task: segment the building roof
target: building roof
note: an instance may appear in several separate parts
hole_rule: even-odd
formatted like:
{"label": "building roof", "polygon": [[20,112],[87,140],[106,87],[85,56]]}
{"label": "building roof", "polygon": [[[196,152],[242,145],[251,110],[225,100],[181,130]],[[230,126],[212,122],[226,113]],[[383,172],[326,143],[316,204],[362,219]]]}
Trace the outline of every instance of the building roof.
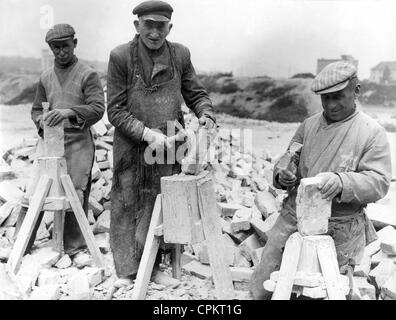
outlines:
{"label": "building roof", "polygon": [[372,68],[370,69],[374,71],[377,70],[382,71],[387,67],[391,70],[396,70],[396,61],[385,61],[381,62]]}

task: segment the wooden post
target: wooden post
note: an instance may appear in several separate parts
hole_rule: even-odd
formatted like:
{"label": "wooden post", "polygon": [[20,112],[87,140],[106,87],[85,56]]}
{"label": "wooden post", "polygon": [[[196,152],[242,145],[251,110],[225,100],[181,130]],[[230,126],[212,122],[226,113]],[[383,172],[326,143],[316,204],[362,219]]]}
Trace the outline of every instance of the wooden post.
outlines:
{"label": "wooden post", "polygon": [[147,235],[143,253],[140,263],[132,294],[132,300],[141,300],[145,299],[148,283],[149,283],[153,268],[160,243],[160,237],[155,236],[155,231],[156,227],[162,223],[161,200],[161,193],[156,199],[149,228]]}
{"label": "wooden post", "polygon": [[181,255],[182,245],[176,243],[172,249],[172,261],[171,259],[172,265],[172,274],[173,278],[175,278],[179,280],[181,279]]}
{"label": "wooden post", "polygon": [[203,228],[204,233],[208,250],[209,259],[216,291],[216,295],[219,300],[227,300],[234,299],[235,295],[233,285],[231,274],[227,261],[224,255],[226,251],[225,248],[225,244],[222,238],[222,234],[217,207],[213,182],[207,174],[204,178],[197,182],[199,201],[199,207],[201,215]]}

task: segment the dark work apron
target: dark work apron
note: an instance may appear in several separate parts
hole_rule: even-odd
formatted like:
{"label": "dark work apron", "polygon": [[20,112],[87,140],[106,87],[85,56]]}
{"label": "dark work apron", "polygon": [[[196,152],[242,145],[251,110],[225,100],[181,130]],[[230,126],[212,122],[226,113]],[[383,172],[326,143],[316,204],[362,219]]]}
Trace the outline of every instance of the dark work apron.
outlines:
{"label": "dark work apron", "polygon": [[[125,277],[137,273],[149,226],[156,197],[160,192],[160,177],[168,176],[181,172],[181,167],[179,163],[169,164],[148,164],[144,159],[144,152],[148,145],[145,141],[137,142],[132,141],[115,128],[113,147],[114,155],[114,167],[112,191],[112,208],[110,230],[110,244],[118,277]],[[182,100],[181,93],[181,79],[176,61],[176,57],[174,49],[170,43],[166,42],[171,55],[172,75],[171,80],[148,87],[144,82],[143,74],[137,52],[137,41],[132,41],[131,48],[133,71],[128,76],[128,100],[127,105],[130,113],[145,124],[148,128],[161,130],[166,135],[167,121],[177,120],[184,126],[183,116],[181,109]]]}

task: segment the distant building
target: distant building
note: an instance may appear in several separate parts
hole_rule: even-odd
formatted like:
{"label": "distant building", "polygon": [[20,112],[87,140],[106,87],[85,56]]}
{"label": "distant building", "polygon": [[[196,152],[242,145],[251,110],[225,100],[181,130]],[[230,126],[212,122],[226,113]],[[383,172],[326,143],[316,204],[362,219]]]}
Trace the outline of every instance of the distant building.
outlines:
{"label": "distant building", "polygon": [[341,58],[337,59],[324,59],[322,58],[317,60],[317,74],[326,66],[331,63],[339,61],[344,61],[348,62],[352,64],[357,68],[358,68],[358,60],[354,59],[351,55],[341,55]]}
{"label": "distant building", "polygon": [[44,71],[52,67],[54,62],[54,57],[52,53],[47,49],[43,49],[41,53],[42,53],[41,58],[41,67],[42,71]]}
{"label": "distant building", "polygon": [[391,83],[395,84],[396,82],[396,61],[383,61],[371,69],[370,77],[369,80],[376,83],[387,84]]}

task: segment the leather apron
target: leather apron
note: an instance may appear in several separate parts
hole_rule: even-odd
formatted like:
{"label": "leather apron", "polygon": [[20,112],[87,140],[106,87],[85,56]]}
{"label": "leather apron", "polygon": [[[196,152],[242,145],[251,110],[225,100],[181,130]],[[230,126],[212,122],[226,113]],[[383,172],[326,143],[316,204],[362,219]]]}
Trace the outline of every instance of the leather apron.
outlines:
{"label": "leather apron", "polygon": [[[137,273],[149,226],[156,197],[160,192],[160,177],[168,176],[181,172],[181,167],[180,163],[148,164],[144,158],[144,153],[148,145],[145,141],[134,142],[125,136],[116,127],[114,137],[113,147],[114,153],[114,166],[112,192],[112,208],[110,228],[110,243],[115,265],[116,272],[119,277],[126,277]],[[138,58],[138,42],[134,40],[131,44],[131,60],[133,64],[132,72],[128,76],[127,105],[129,112],[151,129],[158,129],[166,135],[167,122],[176,120],[184,126],[183,115],[181,109],[182,100],[181,91],[181,79],[180,72],[176,63],[176,55],[173,47],[169,42],[165,43],[170,51],[172,72],[171,80],[158,84],[147,86],[144,81],[141,63]]]}

